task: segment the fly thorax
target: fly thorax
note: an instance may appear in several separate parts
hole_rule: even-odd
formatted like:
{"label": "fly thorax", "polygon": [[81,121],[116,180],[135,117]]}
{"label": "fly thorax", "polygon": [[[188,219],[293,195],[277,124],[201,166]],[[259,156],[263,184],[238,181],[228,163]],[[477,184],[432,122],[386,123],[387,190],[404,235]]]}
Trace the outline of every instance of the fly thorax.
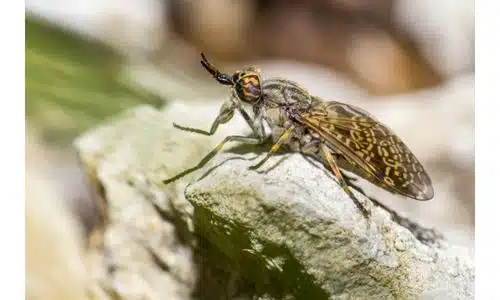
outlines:
{"label": "fly thorax", "polygon": [[282,107],[276,106],[272,106],[274,107],[264,107],[262,111],[264,119],[267,121],[270,127],[276,127],[274,126],[283,127],[287,124],[285,124],[288,120],[288,118],[285,111],[284,111]]}

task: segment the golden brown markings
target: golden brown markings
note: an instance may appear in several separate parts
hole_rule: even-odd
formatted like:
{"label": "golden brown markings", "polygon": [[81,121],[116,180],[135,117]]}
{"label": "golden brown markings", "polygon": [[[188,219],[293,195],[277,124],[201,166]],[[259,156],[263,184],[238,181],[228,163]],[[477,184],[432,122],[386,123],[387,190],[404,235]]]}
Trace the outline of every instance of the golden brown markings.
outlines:
{"label": "golden brown markings", "polygon": [[396,147],[397,147],[399,152],[401,153],[405,153],[406,152],[403,147],[402,148],[401,142],[397,141],[399,142],[395,143]]}
{"label": "golden brown markings", "polygon": [[387,147],[391,145],[390,144],[386,139],[382,139],[379,144],[379,145],[383,147]]}
{"label": "golden brown markings", "polygon": [[377,145],[377,149],[379,156],[384,157],[388,156],[388,152],[387,151],[383,146],[379,145]]}
{"label": "golden brown markings", "polygon": [[396,185],[395,184],[392,178],[387,176],[384,177],[384,182],[389,185],[392,186]]}
{"label": "golden brown markings", "polygon": [[370,128],[366,128],[368,129],[365,129],[361,132],[365,135],[365,139],[368,144],[373,144],[375,141],[375,135],[372,129]]}
{"label": "golden brown markings", "polygon": [[363,139],[363,138],[359,132],[357,131],[352,130],[351,129],[350,134],[354,141],[362,141]]}
{"label": "golden brown markings", "polygon": [[361,150],[365,155],[369,156],[370,155],[370,151],[365,148],[362,148]]}
{"label": "golden brown markings", "polygon": [[355,122],[351,122],[352,127],[356,130],[359,130],[360,128],[360,126],[358,124],[360,123],[356,122],[356,116],[352,117],[351,116],[351,120]]}
{"label": "golden brown markings", "polygon": [[345,139],[351,141],[354,146],[356,150],[360,150],[363,148],[359,145],[361,144],[357,141],[354,141],[347,138]]}
{"label": "golden brown markings", "polygon": [[389,166],[387,166],[385,170],[385,175],[388,176],[390,175],[390,171],[393,169]]}
{"label": "golden brown markings", "polygon": [[336,136],[337,139],[343,142],[346,146],[351,147],[350,144],[355,142],[348,138],[347,138],[343,135],[339,133]]}
{"label": "golden brown markings", "polygon": [[378,142],[378,141],[374,132],[371,128],[370,131],[370,135],[369,142],[371,145],[379,143]]}
{"label": "golden brown markings", "polygon": [[336,122],[344,122],[348,124],[356,124],[356,126],[364,126],[365,128],[376,127],[377,123],[378,122],[368,120],[363,118],[359,118],[355,116],[347,118],[348,117],[340,117],[337,115],[342,115],[334,111],[337,114],[331,118]]}
{"label": "golden brown markings", "polygon": [[251,88],[252,87],[256,87],[260,89],[260,81],[258,77],[254,75],[249,75],[243,78],[242,77],[242,82],[245,89]]}
{"label": "golden brown markings", "polygon": [[255,76],[247,76],[242,79],[244,84],[256,85],[259,84],[259,79]]}
{"label": "golden brown markings", "polygon": [[399,162],[392,159],[388,157],[382,157],[382,160],[384,164],[393,168],[397,169],[399,165]]}
{"label": "golden brown markings", "polygon": [[[388,128],[353,108],[335,102],[324,105],[320,103],[307,114],[302,115],[298,118],[314,129],[351,165],[356,172],[372,182],[391,190],[412,197],[422,197],[427,194],[418,195],[417,189],[430,183],[425,172],[420,173],[416,171],[422,167],[407,147]],[[373,179],[374,175],[378,179]]]}
{"label": "golden brown markings", "polygon": [[256,75],[251,74],[243,77],[240,80],[237,87],[238,93],[244,97],[247,101],[256,100],[260,98],[262,94],[262,88],[260,84],[260,80],[258,76]]}
{"label": "golden brown markings", "polygon": [[405,153],[406,161],[410,164],[411,164],[413,160],[412,159],[411,155],[409,153]]}
{"label": "golden brown markings", "polygon": [[310,113],[311,117],[317,117],[315,118],[323,117],[325,121],[331,124],[332,123],[331,120],[333,118],[328,118],[327,115],[328,117],[327,111],[324,109],[317,109],[313,111],[312,110],[311,115]]}
{"label": "golden brown markings", "polygon": [[[373,173],[373,175],[378,174],[377,170],[371,165],[367,164],[354,153],[348,151],[346,150],[350,149],[349,144],[353,141],[346,139],[343,134],[337,132],[334,136],[333,134],[336,133],[324,128],[319,128],[316,125],[317,121],[313,118],[306,116],[302,116],[301,118],[304,123],[312,128],[317,130],[317,133],[323,138],[331,143],[333,147],[338,147],[337,151],[341,151],[343,157],[347,159],[352,165],[359,166],[363,170],[368,173]],[[317,129],[322,129],[318,131]]]}

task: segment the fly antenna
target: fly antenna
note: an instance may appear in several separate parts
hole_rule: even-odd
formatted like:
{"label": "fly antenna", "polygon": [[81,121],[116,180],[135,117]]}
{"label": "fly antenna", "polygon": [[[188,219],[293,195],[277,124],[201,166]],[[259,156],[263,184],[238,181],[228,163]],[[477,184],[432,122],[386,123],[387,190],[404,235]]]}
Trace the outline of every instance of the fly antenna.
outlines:
{"label": "fly antenna", "polygon": [[220,83],[224,85],[234,85],[234,83],[230,76],[226,74],[222,73],[209,62],[203,53],[201,53],[202,60],[200,61],[204,68]]}

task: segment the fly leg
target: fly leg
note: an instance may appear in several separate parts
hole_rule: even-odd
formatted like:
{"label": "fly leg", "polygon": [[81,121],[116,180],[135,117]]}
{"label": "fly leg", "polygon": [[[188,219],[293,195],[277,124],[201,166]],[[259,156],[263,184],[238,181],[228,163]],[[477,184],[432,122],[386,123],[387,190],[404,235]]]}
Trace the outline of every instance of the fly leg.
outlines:
{"label": "fly leg", "polygon": [[255,145],[262,144],[265,140],[265,136],[262,118],[259,114],[253,121],[251,118],[241,106],[231,99],[223,105],[218,116],[214,122],[209,132],[203,130],[181,126],[174,124],[177,128],[188,131],[198,133],[205,135],[213,135],[216,131],[218,126],[229,121],[233,117],[235,109],[238,109],[250,127],[252,128],[254,135],[253,137],[241,136],[228,136],[222,141],[200,161],[197,165],[163,181],[164,185],[176,180],[203,167],[207,163],[221,150],[226,143],[235,141]]}
{"label": "fly leg", "polygon": [[207,163],[222,149],[224,145],[228,142],[236,141],[248,144],[262,144],[264,140],[263,138],[259,137],[232,136],[228,136],[222,141],[200,161],[197,165],[182,172],[174,176],[163,181],[164,184],[167,184],[176,180],[182,177],[203,167]]}
{"label": "fly leg", "polygon": [[329,150],[325,145],[321,144],[320,147],[322,153],[325,159],[328,163],[333,173],[337,178],[339,181],[339,183],[343,189],[353,200],[358,208],[366,218],[368,218],[370,214],[368,210],[364,207],[354,195],[347,185],[347,184],[344,179],[342,174],[335,161]]}
{"label": "fly leg", "polygon": [[236,107],[233,100],[229,99],[231,100],[225,102],[221,107],[219,113],[217,117],[214,121],[209,132],[201,129],[193,128],[179,125],[175,123],[172,125],[175,127],[182,130],[209,136],[213,135],[216,131],[219,125],[226,123],[231,120],[234,115],[234,111]]}
{"label": "fly leg", "polygon": [[273,154],[277,152],[282,145],[289,139],[295,127],[292,125],[282,134],[276,143],[272,146],[270,150],[264,158],[256,164],[252,166],[248,167],[251,169],[256,169],[263,165]]}
{"label": "fly leg", "polygon": [[210,131],[179,125],[174,122],[173,126],[179,129],[186,131],[200,134],[210,136],[214,134],[220,124],[224,124],[230,121],[234,115],[235,109],[239,109],[238,110],[255,135],[258,136],[263,135],[263,128],[255,128],[257,118],[252,119],[237,100],[235,95],[234,95],[222,105],[220,109],[219,113],[212,125]]}

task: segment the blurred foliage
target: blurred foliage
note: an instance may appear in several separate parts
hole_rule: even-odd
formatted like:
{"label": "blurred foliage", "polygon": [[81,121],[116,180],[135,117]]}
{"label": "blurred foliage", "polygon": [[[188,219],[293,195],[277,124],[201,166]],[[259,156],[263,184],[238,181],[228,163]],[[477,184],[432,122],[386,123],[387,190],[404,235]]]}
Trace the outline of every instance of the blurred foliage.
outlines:
{"label": "blurred foliage", "polygon": [[141,104],[149,104],[159,108],[164,102],[160,97],[136,85],[122,70],[124,59],[108,47],[99,42],[94,41],[62,29],[33,17],[27,16],[25,21],[26,49],[25,59],[26,67],[25,71],[26,89],[26,111],[27,125],[36,129],[42,136],[45,142],[57,145],[68,144],[78,134],[121,110]]}

